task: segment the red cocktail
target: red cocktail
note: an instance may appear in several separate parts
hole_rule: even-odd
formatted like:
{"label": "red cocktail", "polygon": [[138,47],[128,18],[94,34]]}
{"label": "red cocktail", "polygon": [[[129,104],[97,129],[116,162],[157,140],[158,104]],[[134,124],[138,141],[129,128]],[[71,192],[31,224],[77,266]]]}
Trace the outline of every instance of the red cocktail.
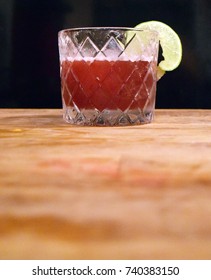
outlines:
{"label": "red cocktail", "polygon": [[62,89],[62,97],[66,107],[72,107],[77,106],[78,109],[96,109],[101,112],[106,109],[113,110],[119,109],[122,111],[136,109],[142,110],[148,100],[148,98],[154,96],[156,88],[152,70],[151,71],[152,64],[146,61],[120,61],[97,60],[92,61],[78,60],[73,61],[63,61],[61,65]]}
{"label": "red cocktail", "polygon": [[157,78],[156,80],[158,48],[159,43],[156,32],[150,31],[146,31],[124,28],[83,28],[81,29],[70,29],[64,30],[59,33],[60,66],[61,74],[62,96],[65,120],[73,124],[90,125],[122,125],[141,124],[151,122],[154,109]]}

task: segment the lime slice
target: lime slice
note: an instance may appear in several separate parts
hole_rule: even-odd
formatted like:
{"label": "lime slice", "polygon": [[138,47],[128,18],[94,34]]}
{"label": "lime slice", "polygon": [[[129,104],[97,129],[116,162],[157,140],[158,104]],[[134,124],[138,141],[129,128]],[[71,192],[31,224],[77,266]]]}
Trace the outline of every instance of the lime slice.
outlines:
{"label": "lime slice", "polygon": [[158,70],[158,78],[162,76],[165,72],[166,71],[171,71],[178,67],[181,61],[182,57],[182,45],[180,39],[178,35],[172,28],[165,24],[161,22],[157,21],[147,21],[149,22],[144,22],[137,25],[135,28],[144,29],[148,29],[157,31],[159,35],[160,44],[162,49],[162,53],[164,60],[163,60],[159,63]]}

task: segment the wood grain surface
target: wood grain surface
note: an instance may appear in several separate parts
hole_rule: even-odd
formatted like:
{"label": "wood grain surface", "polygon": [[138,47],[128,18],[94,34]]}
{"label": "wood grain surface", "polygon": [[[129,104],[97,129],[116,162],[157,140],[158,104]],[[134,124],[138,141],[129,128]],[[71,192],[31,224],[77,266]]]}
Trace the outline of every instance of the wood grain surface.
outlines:
{"label": "wood grain surface", "polygon": [[211,259],[211,110],[157,110],[153,124],[125,127],[86,127],[72,126],[63,122],[61,109],[0,109],[0,259]]}

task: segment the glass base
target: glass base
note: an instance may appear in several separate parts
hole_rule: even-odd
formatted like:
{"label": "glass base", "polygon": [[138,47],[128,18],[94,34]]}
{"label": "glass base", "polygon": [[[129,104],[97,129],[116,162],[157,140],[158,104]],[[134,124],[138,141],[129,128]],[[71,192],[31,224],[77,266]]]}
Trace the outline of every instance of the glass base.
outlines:
{"label": "glass base", "polygon": [[101,112],[95,109],[83,109],[79,111],[72,107],[64,108],[64,112],[63,117],[66,122],[74,125],[89,126],[124,126],[137,125],[146,124],[151,122],[153,118],[153,113],[154,109],[150,111],[148,110],[135,109],[131,110],[127,110],[127,112],[123,112],[120,110],[110,110],[106,109]]}

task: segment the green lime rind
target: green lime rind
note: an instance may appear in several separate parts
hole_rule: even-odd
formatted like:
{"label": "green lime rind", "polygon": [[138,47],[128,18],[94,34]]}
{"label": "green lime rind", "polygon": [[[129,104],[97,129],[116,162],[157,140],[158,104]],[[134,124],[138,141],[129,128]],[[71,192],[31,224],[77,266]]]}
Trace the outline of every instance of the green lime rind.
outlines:
{"label": "green lime rind", "polygon": [[175,69],[180,65],[182,58],[182,44],[180,39],[177,33],[170,27],[168,25],[158,21],[147,21],[149,22],[144,22],[137,25],[135,28],[144,29],[142,30],[148,29],[157,31],[159,35],[160,44],[162,49],[162,55],[164,59],[159,63],[159,67],[164,71],[171,71]]}

